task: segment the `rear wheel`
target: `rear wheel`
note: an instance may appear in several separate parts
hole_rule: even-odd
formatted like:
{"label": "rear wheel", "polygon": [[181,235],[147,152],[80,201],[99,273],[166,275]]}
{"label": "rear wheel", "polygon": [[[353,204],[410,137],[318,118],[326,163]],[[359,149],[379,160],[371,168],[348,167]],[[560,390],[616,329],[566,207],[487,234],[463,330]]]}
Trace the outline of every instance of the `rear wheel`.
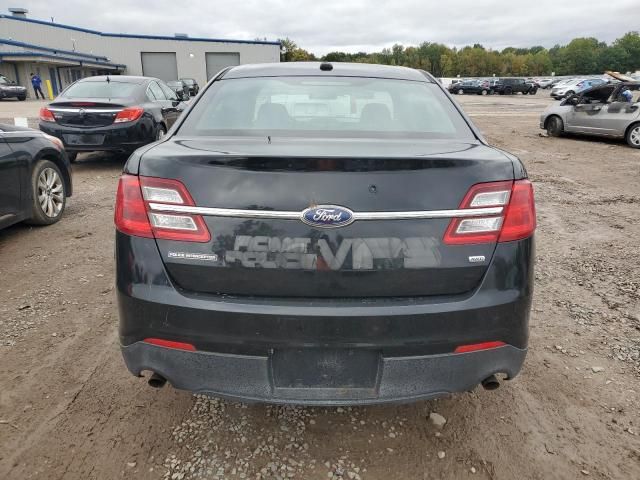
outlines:
{"label": "rear wheel", "polygon": [[636,123],[631,125],[627,131],[626,136],[626,140],[629,146],[633,148],[640,148],[640,123]]}
{"label": "rear wheel", "polygon": [[484,89],[481,91],[481,95],[487,95],[488,93],[488,91]]}
{"label": "rear wheel", "polygon": [[534,95],[536,95],[537,91],[537,89],[535,88],[531,90],[530,89],[529,94]]}
{"label": "rear wheel", "polygon": [[530,92],[526,91],[523,91],[522,94],[524,95],[526,95]]}
{"label": "rear wheel", "polygon": [[562,135],[564,131],[564,127],[562,119],[555,115],[548,119],[546,124],[546,128],[548,135],[554,137],[558,137]]}
{"label": "rear wheel", "polygon": [[508,89],[505,89],[504,93],[507,95],[511,95],[512,93],[512,89],[510,88],[506,88]]}
{"label": "rear wheel", "polygon": [[458,94],[462,95],[463,93],[464,95],[464,91],[461,89],[459,89],[458,92]]}
{"label": "rear wheel", "polygon": [[66,203],[66,187],[61,173],[57,165],[48,160],[40,160],[35,166],[32,173],[32,213],[28,223],[36,225],[49,225],[57,222],[61,217],[64,211]]}
{"label": "rear wheel", "polygon": [[18,100],[20,101],[24,101],[26,100],[26,96],[18,96]]}

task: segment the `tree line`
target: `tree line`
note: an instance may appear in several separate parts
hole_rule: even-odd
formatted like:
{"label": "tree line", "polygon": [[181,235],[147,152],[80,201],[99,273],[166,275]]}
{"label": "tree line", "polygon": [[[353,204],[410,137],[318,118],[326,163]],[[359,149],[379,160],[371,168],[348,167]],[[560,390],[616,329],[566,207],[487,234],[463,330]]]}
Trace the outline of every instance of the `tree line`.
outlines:
{"label": "tree line", "polygon": [[556,45],[549,49],[539,46],[527,48],[517,48],[509,47],[499,51],[486,48],[480,44],[457,49],[438,43],[424,42],[417,46],[404,46],[400,44],[371,53],[362,52],[352,53],[337,51],[318,57],[304,49],[288,38],[281,40],[282,48],[281,60],[285,62],[318,60],[333,62],[354,62],[404,66],[426,70],[438,77],[447,77],[518,76],[546,76],[553,72],[557,75],[588,74],[598,74],[608,70],[623,72],[633,72],[640,69],[640,33],[636,31],[627,33],[609,44],[600,41],[595,38],[575,38],[566,45]]}

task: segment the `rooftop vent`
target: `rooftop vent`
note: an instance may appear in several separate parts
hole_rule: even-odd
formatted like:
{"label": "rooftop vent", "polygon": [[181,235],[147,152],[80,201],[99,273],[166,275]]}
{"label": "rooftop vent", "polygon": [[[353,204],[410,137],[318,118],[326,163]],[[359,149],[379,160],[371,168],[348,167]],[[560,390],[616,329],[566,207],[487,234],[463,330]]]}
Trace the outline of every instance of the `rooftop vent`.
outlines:
{"label": "rooftop vent", "polygon": [[174,37],[177,38],[188,38],[188,34],[184,33],[174,33]]}
{"label": "rooftop vent", "polygon": [[26,18],[28,11],[28,9],[16,7],[13,7],[8,9],[11,14],[16,17]]}

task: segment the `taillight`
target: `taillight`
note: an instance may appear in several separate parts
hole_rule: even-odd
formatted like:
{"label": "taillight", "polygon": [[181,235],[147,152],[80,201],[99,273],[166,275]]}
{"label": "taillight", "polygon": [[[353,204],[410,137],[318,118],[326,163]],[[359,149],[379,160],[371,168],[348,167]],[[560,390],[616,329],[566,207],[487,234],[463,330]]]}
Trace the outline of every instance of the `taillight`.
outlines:
{"label": "taillight", "polygon": [[150,208],[149,203],[191,206],[195,206],[192,198],[184,185],[177,180],[152,177],[141,177],[124,174],[120,179],[116,200],[115,217],[116,228],[120,231],[127,234],[142,237],[189,242],[208,242],[211,237],[208,229],[202,217],[198,215],[155,212]]}
{"label": "taillight", "polygon": [[498,215],[478,216],[452,219],[443,238],[444,244],[456,245],[502,242],[524,239],[532,235],[536,226],[534,198],[532,184],[526,180],[493,182],[473,185],[459,206],[460,210],[471,210],[475,208],[503,207],[503,211]]}
{"label": "taillight", "polygon": [[114,123],[121,123],[134,121],[140,118],[144,112],[144,109],[141,107],[128,107],[118,112],[114,120]]}
{"label": "taillight", "polygon": [[46,107],[42,107],[39,112],[39,117],[41,121],[48,122],[56,122],[56,120],[54,114]]}
{"label": "taillight", "polygon": [[519,180],[514,182],[511,194],[511,198],[508,206],[506,210],[505,217],[498,242],[513,241],[523,239],[532,235],[536,228],[536,216],[534,195],[532,183],[528,180]]}

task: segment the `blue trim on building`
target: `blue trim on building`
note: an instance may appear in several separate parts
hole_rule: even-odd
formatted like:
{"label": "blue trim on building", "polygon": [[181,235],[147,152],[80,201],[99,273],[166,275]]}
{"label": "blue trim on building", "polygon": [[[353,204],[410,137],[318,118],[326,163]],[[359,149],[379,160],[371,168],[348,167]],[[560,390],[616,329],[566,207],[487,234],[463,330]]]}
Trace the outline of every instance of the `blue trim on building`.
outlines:
{"label": "blue trim on building", "polygon": [[224,39],[180,37],[147,35],[107,33],[63,24],[59,24],[45,21],[27,18],[21,18],[10,15],[0,14],[0,19],[7,19],[26,22],[71,30],[98,35],[105,37],[128,38],[142,39],[163,40],[201,42],[234,43],[265,45],[274,45],[281,46],[280,42],[267,41],[243,40]]}
{"label": "blue trim on building", "polygon": [[39,57],[52,58],[75,62],[82,66],[86,63],[93,65],[100,65],[125,69],[127,65],[100,61],[83,60],[83,59],[62,56],[43,53],[37,52],[0,52],[0,61],[5,57]]}
{"label": "blue trim on building", "polygon": [[13,40],[0,38],[0,44],[3,44],[28,48],[46,51],[56,53],[63,53],[63,54],[75,56],[104,61],[108,61],[108,58],[104,56],[89,54],[87,53],[77,52],[61,49],[56,49],[17,41]]}

